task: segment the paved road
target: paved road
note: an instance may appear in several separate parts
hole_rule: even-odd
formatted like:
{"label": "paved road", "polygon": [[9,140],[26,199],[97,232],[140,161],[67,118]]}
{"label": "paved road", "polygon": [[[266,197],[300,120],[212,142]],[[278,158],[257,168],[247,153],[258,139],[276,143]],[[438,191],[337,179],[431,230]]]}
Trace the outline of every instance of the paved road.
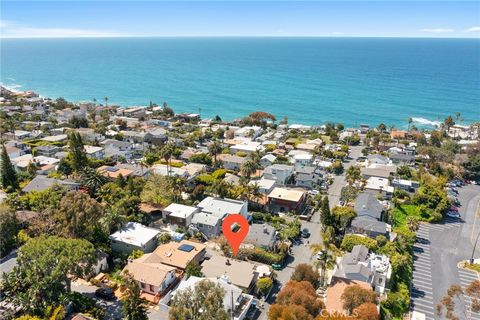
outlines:
{"label": "paved road", "polygon": [[[328,191],[328,195],[330,207],[332,208],[337,205],[340,200],[341,190],[346,184],[345,179],[345,174],[336,175],[333,182]],[[362,156],[361,150],[363,149],[363,146],[351,146],[350,149],[349,159],[343,163],[344,171],[348,169],[351,166],[355,164],[358,157]]]}
{"label": "paved road", "polygon": [[[446,218],[442,223],[430,224],[422,224],[418,232],[417,241],[414,247],[414,271],[412,285],[412,294],[411,309],[425,314],[427,319],[436,319],[435,308],[452,284],[463,284],[465,277],[464,272],[457,267],[458,263],[471,257],[474,241],[480,230],[479,210],[480,202],[480,186],[468,185],[459,189],[459,199],[461,203],[460,211],[461,219]],[[480,256],[480,245],[476,249],[475,257]]]}

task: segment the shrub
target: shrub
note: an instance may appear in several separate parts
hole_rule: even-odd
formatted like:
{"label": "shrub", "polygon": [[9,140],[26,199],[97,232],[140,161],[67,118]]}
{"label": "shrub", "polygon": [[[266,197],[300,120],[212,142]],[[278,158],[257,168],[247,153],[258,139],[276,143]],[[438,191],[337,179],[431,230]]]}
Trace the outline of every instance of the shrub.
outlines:
{"label": "shrub", "polygon": [[353,234],[348,234],[343,239],[341,244],[341,248],[346,251],[351,251],[355,245],[362,245],[366,246],[369,250],[376,251],[377,249],[377,242],[373,239],[364,236]]}
{"label": "shrub", "polygon": [[255,261],[267,264],[281,264],[284,258],[284,254],[268,252],[265,250],[261,248],[256,247],[252,249],[245,249],[241,250],[244,255],[249,259]]}
{"label": "shrub", "polygon": [[218,169],[214,171],[211,175],[214,179],[223,179],[225,177],[227,170],[225,169]]}
{"label": "shrub", "polygon": [[264,278],[260,278],[257,282],[257,287],[260,294],[264,296],[269,292],[273,285],[273,282],[271,278],[265,277]]}
{"label": "shrub", "polygon": [[351,285],[346,288],[341,296],[343,302],[343,306],[345,310],[352,312],[356,308],[365,303],[371,303],[376,304],[377,300],[377,296],[375,292],[370,289],[366,289],[359,285]]}
{"label": "shrub", "polygon": [[204,174],[197,176],[195,179],[197,183],[205,185],[210,185],[214,183],[215,179],[212,175],[207,174]]}

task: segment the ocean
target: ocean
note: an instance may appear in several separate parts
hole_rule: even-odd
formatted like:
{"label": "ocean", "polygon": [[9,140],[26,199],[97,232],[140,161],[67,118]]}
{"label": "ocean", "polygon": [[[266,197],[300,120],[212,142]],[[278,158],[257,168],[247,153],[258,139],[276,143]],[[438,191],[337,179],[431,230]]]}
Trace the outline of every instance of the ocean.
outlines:
{"label": "ocean", "polygon": [[43,96],[62,97],[74,101],[101,101],[107,96],[109,103],[127,106],[167,102],[177,112],[201,113],[203,119],[217,115],[225,119],[235,119],[257,110],[273,113],[279,120],[287,116],[290,122],[314,125],[330,122],[341,122],[348,126],[383,123],[405,129],[408,117],[413,117],[417,126],[431,125],[458,111],[466,123],[480,121],[480,39],[357,38],[156,38],[60,39],[1,39],[1,84],[21,90],[34,90]]}

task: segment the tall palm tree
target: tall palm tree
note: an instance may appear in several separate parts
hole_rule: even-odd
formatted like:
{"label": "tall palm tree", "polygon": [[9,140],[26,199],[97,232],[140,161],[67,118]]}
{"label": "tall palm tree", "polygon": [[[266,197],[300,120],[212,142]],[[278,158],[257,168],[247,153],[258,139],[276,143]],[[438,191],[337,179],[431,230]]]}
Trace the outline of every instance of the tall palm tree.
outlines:
{"label": "tall palm tree", "polygon": [[208,147],[209,154],[214,157],[214,165],[217,166],[217,155],[221,153],[222,149],[222,147],[221,143],[216,140],[214,140]]}
{"label": "tall palm tree", "polygon": [[105,106],[108,106],[108,102],[109,98],[107,97],[105,97],[103,98],[105,102]]}
{"label": "tall palm tree", "polygon": [[413,120],[410,116],[408,119],[408,132],[410,132],[412,121],[413,123]]}
{"label": "tall palm tree", "polygon": [[321,270],[320,275],[320,284],[321,286],[325,285],[326,270],[334,268],[336,264],[336,258],[338,249],[332,244],[327,245],[323,244],[314,244],[310,246],[312,252],[312,256],[316,257],[316,261],[314,262],[315,266]]}
{"label": "tall palm tree", "polygon": [[406,220],[406,223],[409,230],[413,232],[417,231],[419,227],[419,221],[417,217],[413,216],[408,216]]}
{"label": "tall palm tree", "polygon": [[101,218],[100,223],[105,231],[109,234],[116,231],[121,228],[123,224],[127,222],[127,217],[121,214],[120,213],[118,209],[113,206],[107,206],[106,212],[104,216],[104,217]]}
{"label": "tall palm tree", "polygon": [[171,143],[167,143],[167,144],[163,146],[159,153],[160,157],[164,159],[165,159],[167,167],[167,175],[170,176],[171,164],[171,159],[175,150],[175,146]]}

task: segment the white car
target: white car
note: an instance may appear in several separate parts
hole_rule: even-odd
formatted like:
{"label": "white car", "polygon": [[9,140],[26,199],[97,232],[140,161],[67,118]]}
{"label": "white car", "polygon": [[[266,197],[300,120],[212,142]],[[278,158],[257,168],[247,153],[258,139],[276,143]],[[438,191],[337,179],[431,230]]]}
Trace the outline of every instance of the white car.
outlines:
{"label": "white car", "polygon": [[317,190],[309,190],[308,193],[313,196],[320,194],[319,193],[319,191]]}
{"label": "white car", "polygon": [[446,215],[451,218],[460,218],[460,214],[458,212],[454,211],[448,211]]}

